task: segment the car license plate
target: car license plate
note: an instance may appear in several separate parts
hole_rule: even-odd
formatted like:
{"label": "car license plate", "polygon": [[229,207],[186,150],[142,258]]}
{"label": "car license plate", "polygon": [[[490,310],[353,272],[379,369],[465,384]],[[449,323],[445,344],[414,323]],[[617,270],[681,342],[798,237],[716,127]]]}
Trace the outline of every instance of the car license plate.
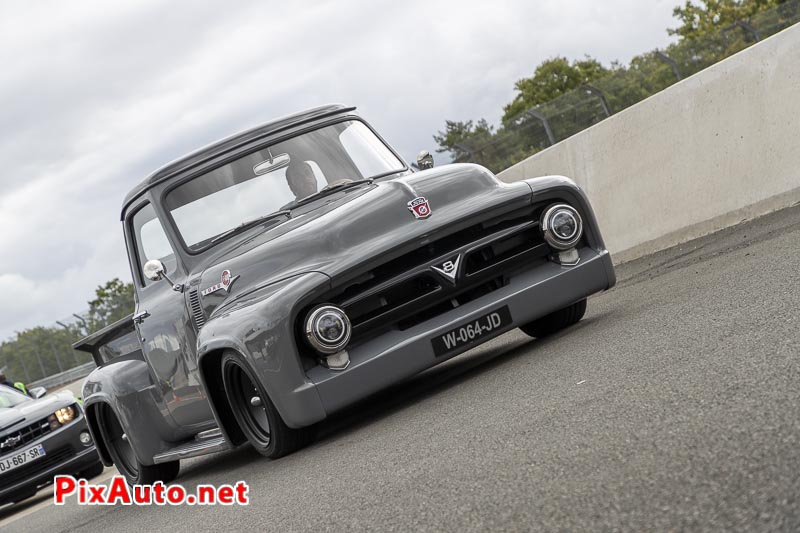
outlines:
{"label": "car license plate", "polygon": [[46,455],[43,445],[39,444],[39,445],[32,447],[18,453],[4,457],[0,459],[0,474],[7,472]]}
{"label": "car license plate", "polygon": [[510,312],[507,305],[463,324],[447,332],[432,339],[432,343],[435,357],[440,357],[459,349],[467,345],[479,343],[483,339],[493,336],[512,323]]}

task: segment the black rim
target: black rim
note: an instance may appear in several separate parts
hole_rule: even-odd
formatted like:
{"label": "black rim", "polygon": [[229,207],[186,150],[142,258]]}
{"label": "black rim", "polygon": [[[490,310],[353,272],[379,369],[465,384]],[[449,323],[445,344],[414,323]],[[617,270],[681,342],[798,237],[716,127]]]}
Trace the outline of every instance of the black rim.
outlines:
{"label": "black rim", "polygon": [[242,367],[233,361],[229,361],[225,367],[224,376],[225,386],[233,408],[245,426],[245,431],[254,443],[266,448],[270,444],[271,434],[269,420],[266,408],[266,401],[249,375]]}
{"label": "black rim", "polygon": [[134,478],[138,476],[138,470],[135,455],[131,446],[126,437],[123,429],[114,415],[110,413],[106,413],[105,420],[105,432],[106,441],[110,448],[114,450],[118,464],[129,476]]}

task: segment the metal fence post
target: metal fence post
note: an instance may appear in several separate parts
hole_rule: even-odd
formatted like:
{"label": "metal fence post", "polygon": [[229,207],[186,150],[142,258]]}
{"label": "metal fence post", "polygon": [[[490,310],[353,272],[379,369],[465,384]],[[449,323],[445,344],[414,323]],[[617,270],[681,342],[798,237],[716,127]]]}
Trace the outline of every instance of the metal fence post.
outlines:
{"label": "metal fence post", "polygon": [[31,381],[29,372],[26,365],[25,364],[24,358],[21,354],[17,354],[24,372],[26,379],[26,383],[30,383]]}
{"label": "metal fence post", "polygon": [[60,358],[53,342],[52,336],[48,336],[48,340],[52,351],[55,357],[59,371],[59,372],[63,372],[64,370]]}
{"label": "metal fence post", "polygon": [[653,53],[657,58],[670,65],[678,81],[683,79],[677,64],[674,59],[671,58],[662,52],[657,50]]}
{"label": "metal fence post", "polygon": [[[57,324],[65,329],[71,337],[71,331],[67,325],[59,321],[56,321],[56,325]],[[71,350],[73,357],[75,361],[75,365],[79,367],[80,363],[76,354],[75,350]]]}
{"label": "metal fence post", "polygon": [[538,120],[542,123],[551,146],[556,144],[555,137],[549,123],[548,119],[542,114],[536,110],[530,109],[523,112],[527,115]]}
{"label": "metal fence post", "polygon": [[750,34],[756,42],[761,41],[761,36],[759,31],[756,27],[749,23],[741,20],[737,20],[732,24],[724,29],[723,31],[728,31],[736,27],[740,27],[746,32]]}
{"label": "metal fence post", "polygon": [[603,92],[599,89],[591,85],[587,84],[580,85],[586,92],[598,97],[600,101],[606,115],[609,118],[612,113],[611,108]]}
{"label": "metal fence post", "polygon": [[48,375],[43,364],[39,350],[38,343],[31,343],[33,344],[33,348],[39,364],[42,374],[42,378],[46,378]]}

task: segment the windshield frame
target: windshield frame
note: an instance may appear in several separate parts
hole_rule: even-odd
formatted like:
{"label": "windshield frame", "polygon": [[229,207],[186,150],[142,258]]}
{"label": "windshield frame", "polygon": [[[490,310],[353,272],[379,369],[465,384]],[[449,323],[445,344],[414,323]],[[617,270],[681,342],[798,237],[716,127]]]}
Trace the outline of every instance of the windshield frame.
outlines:
{"label": "windshield frame", "polygon": [[[314,123],[294,131],[268,139],[261,143],[248,146],[244,149],[236,149],[227,154],[212,165],[192,172],[165,187],[159,196],[157,213],[159,208],[166,218],[166,222],[183,252],[191,256],[198,256],[217,246],[235,236],[260,226],[256,225],[242,232],[234,232],[223,238],[200,247],[193,248],[187,244],[170,210],[166,208],[166,198],[173,190],[194,179],[215,170],[241,158],[252,152],[259,151],[271,146],[322,128],[344,122],[359,122],[366,126],[375,136],[396,158],[401,163],[402,168],[369,177],[373,180],[412,171],[407,163],[395,150],[370,124],[358,115],[346,114],[331,119]],[[328,197],[323,196],[317,199],[301,205],[306,206]],[[343,193],[349,192],[346,188]],[[281,211],[277,208],[274,212]]]}

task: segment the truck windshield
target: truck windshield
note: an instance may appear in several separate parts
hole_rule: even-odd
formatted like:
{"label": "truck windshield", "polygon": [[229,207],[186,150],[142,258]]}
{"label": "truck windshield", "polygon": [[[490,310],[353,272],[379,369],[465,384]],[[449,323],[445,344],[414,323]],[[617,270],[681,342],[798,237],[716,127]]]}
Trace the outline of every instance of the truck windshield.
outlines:
{"label": "truck windshield", "polygon": [[276,211],[291,203],[313,195],[326,187],[363,179],[380,177],[406,170],[406,166],[363,122],[352,120],[337,123],[302,134],[259,150],[180,185],[167,194],[166,204],[185,243],[191,249],[202,249],[217,241],[216,237]]}

